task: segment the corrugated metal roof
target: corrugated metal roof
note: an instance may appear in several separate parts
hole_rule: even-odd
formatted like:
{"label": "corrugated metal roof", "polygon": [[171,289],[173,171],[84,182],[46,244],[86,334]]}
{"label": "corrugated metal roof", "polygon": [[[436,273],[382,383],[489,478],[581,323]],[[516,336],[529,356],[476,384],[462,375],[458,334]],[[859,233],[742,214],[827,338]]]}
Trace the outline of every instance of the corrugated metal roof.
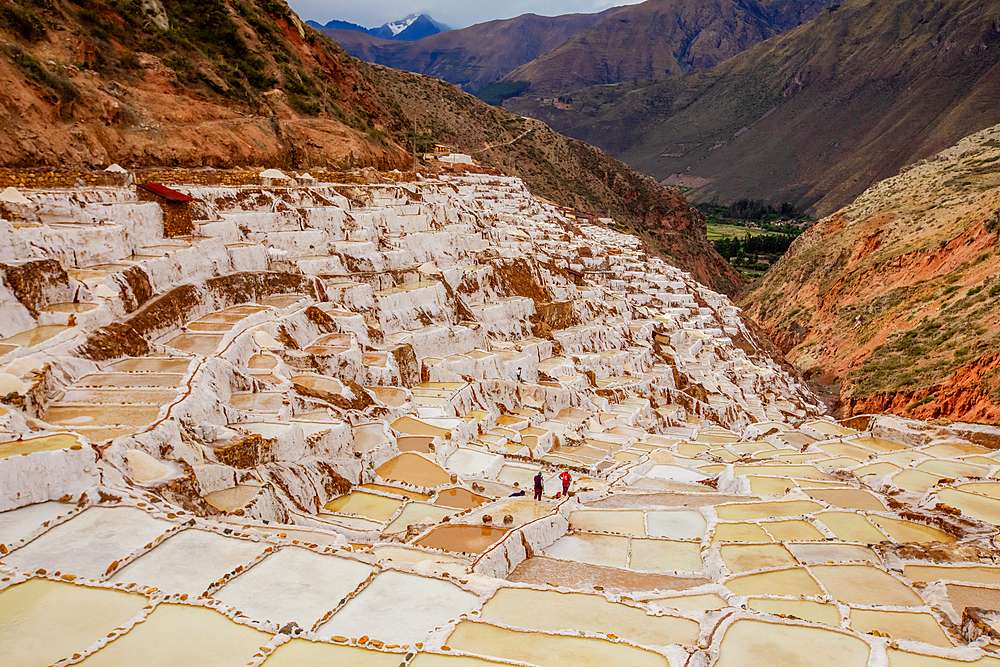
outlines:
{"label": "corrugated metal roof", "polygon": [[193,198],[180,192],[176,191],[158,183],[144,183],[137,186],[167,200],[174,202],[188,202],[193,201]]}

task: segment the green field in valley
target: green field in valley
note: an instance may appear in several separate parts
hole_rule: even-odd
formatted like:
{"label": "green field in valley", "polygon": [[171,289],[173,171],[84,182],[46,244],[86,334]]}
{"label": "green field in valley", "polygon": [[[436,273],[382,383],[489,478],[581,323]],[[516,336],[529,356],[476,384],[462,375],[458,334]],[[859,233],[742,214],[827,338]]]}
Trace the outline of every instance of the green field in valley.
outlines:
{"label": "green field in valley", "polygon": [[726,239],[736,237],[743,238],[749,233],[752,237],[774,233],[758,228],[751,228],[735,225],[712,223],[707,223],[707,238],[711,242],[722,239]]}

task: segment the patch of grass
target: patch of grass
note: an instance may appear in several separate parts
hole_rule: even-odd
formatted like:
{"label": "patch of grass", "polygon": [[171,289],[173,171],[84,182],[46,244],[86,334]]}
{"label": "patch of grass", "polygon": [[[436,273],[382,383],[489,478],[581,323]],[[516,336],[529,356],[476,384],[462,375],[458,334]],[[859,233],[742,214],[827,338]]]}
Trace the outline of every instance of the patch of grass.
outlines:
{"label": "patch of grass", "polygon": [[47,33],[46,27],[30,8],[20,6],[14,3],[4,2],[0,7],[0,24],[22,40],[31,43],[37,42],[46,37]]}
{"label": "patch of grass", "polygon": [[919,407],[930,403],[934,401],[934,397],[930,396],[926,396],[926,397],[914,402],[907,406],[906,411],[911,411]]}

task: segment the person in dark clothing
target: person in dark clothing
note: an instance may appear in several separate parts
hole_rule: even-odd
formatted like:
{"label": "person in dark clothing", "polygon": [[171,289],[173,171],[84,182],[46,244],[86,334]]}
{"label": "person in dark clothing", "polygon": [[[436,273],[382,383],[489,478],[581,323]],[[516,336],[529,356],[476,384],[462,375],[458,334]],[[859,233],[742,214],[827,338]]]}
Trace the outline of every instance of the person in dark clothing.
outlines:
{"label": "person in dark clothing", "polygon": [[542,473],[539,471],[534,478],[534,500],[539,501],[542,499],[543,484],[543,480]]}

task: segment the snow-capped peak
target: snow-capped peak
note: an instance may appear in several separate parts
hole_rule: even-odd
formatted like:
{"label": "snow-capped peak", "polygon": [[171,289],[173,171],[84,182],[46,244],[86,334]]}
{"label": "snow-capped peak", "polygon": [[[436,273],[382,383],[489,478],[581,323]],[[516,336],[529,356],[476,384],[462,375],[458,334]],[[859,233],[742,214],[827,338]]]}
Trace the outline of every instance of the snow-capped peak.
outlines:
{"label": "snow-capped peak", "polygon": [[421,16],[418,14],[411,14],[403,19],[386,24],[387,28],[392,31],[393,35],[397,35],[406,29],[416,21]]}

